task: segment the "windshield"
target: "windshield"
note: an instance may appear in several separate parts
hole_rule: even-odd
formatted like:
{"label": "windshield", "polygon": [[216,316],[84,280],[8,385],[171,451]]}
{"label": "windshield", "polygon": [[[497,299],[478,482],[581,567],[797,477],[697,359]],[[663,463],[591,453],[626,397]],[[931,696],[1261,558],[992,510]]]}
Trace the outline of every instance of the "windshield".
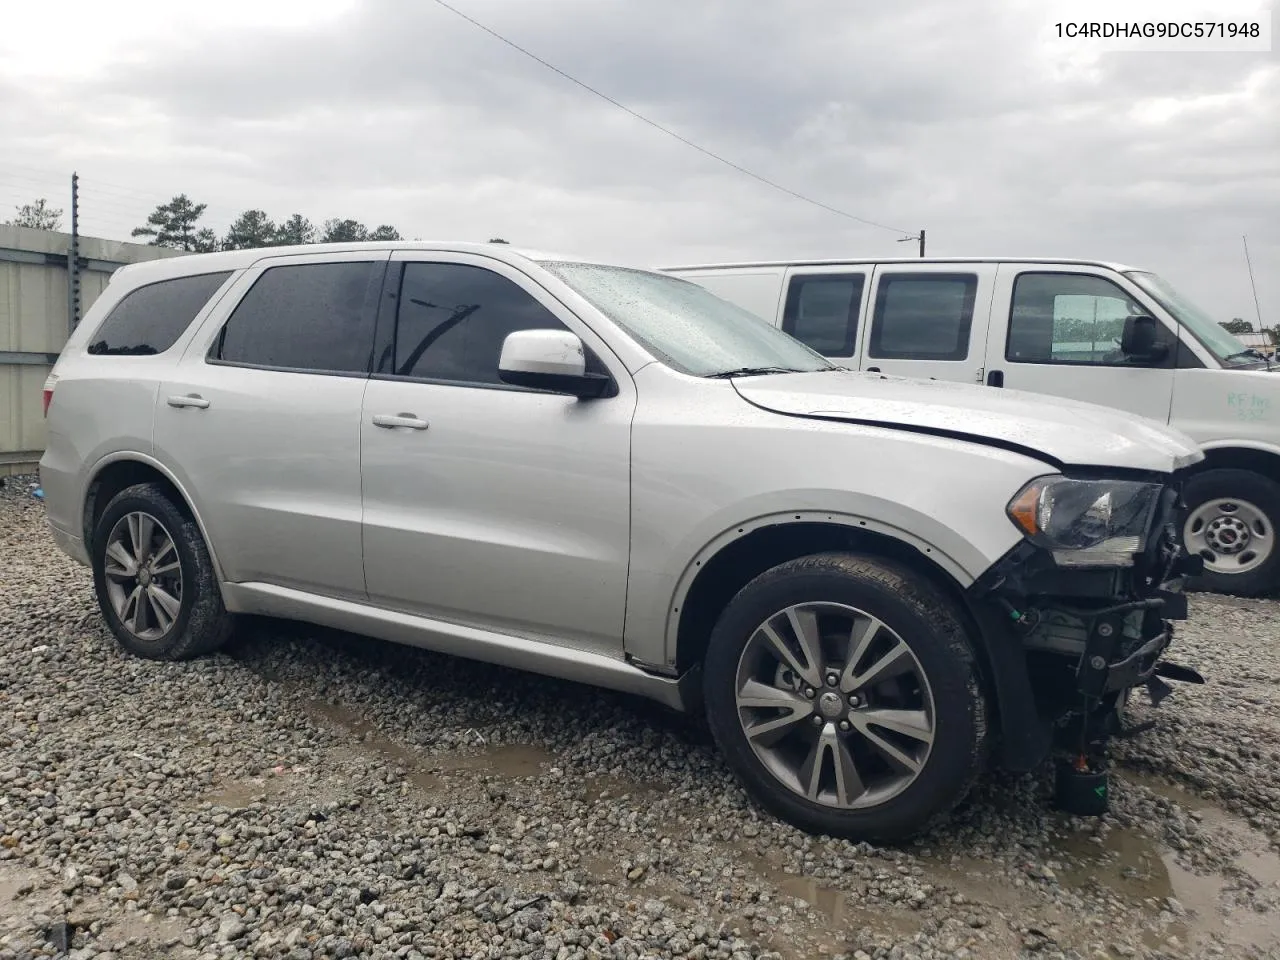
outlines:
{"label": "windshield", "polygon": [[704,288],[683,279],[642,270],[593,264],[544,261],[540,265],[559,278],[663,362],[687,374],[704,377],[737,371],[770,372],[806,372],[838,368],[818,353],[761,318],[710,293]]}
{"label": "windshield", "polygon": [[1227,331],[1206,312],[1175,289],[1164,279],[1151,272],[1130,271],[1124,274],[1136,283],[1194,335],[1219,361],[1233,365],[1257,363],[1259,359],[1236,337]]}

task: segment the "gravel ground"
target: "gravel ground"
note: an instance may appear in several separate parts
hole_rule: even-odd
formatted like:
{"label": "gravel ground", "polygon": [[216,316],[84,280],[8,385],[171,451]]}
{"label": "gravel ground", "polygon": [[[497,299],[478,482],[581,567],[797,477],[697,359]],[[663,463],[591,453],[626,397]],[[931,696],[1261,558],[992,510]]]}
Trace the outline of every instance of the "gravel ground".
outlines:
{"label": "gravel ground", "polygon": [[58,955],[64,944],[73,958],[610,957],[767,958],[957,958],[1280,957],[1280,720],[1280,605],[1196,596],[1175,655],[1209,677],[1206,687],[1180,686],[1157,712],[1162,725],[1123,744],[1109,815],[1075,820],[1050,809],[1046,776],[992,780],[935,832],[902,850],[817,840],[761,815],[748,803],[698,727],[631,697],[295,625],[249,622],[227,653],[187,664],[155,664],[124,655],[98,619],[88,573],[54,548],[27,478],[13,478],[0,496],[0,960]]}

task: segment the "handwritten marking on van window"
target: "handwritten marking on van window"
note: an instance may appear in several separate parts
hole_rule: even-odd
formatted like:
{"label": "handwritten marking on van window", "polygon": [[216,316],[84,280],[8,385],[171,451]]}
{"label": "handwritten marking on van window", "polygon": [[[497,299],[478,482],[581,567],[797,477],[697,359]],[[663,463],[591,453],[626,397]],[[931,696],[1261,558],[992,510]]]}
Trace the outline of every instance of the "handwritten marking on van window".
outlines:
{"label": "handwritten marking on van window", "polygon": [[1267,419],[1270,411],[1270,398],[1246,392],[1228,392],[1227,397],[1227,402],[1230,409],[1234,411],[1238,419],[1249,421],[1257,421]]}

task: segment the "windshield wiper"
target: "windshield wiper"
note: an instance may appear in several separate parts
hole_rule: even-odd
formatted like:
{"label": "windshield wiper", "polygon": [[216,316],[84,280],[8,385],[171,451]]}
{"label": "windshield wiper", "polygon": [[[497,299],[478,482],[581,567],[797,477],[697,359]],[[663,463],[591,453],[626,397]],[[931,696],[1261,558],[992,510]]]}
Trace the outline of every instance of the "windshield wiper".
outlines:
{"label": "windshield wiper", "polygon": [[744,367],[708,374],[706,379],[721,379],[782,373],[800,373],[805,371],[789,368],[774,366],[758,366],[754,367]]}
{"label": "windshield wiper", "polygon": [[1223,358],[1224,362],[1235,359],[1247,357],[1259,362],[1269,362],[1267,357],[1253,348],[1250,348],[1245,350],[1230,354]]}

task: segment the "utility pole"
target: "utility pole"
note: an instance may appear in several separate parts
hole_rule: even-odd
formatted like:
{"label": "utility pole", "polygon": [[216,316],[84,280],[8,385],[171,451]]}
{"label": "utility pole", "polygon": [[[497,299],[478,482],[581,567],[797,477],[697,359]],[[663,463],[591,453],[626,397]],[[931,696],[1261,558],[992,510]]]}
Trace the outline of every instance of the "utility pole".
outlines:
{"label": "utility pole", "polygon": [[922,228],[919,234],[902,238],[898,242],[918,241],[919,247],[919,255],[922,259],[925,255],[926,231]]}
{"label": "utility pole", "polygon": [[68,312],[69,332],[74,331],[80,319],[80,297],[81,293],[78,218],[78,174],[73,172],[71,180],[71,236],[67,258],[68,268]]}
{"label": "utility pole", "polygon": [[1261,332],[1263,329],[1260,311],[1260,307],[1249,254],[1247,246],[1247,234],[1242,239],[1245,257],[1255,304],[1255,309],[1258,325],[1257,329]]}

